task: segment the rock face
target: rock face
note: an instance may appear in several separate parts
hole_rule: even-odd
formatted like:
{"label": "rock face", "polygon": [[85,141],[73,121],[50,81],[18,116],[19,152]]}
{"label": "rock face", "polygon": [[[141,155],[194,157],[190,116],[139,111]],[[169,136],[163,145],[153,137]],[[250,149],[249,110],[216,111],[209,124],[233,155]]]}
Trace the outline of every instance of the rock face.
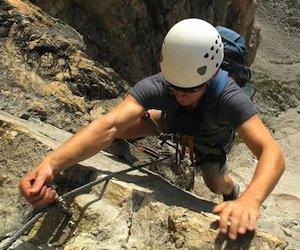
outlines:
{"label": "rock face", "polygon": [[25,119],[34,118],[51,123],[69,130],[74,130],[90,120],[88,113],[91,108],[88,102],[93,100],[117,98],[127,91],[129,85],[110,68],[105,67],[89,58],[83,51],[85,47],[82,36],[72,28],[55,19],[45,15],[36,7],[21,1],[2,1],[0,4],[1,8],[0,19],[5,20],[1,25],[1,68],[5,73],[0,76],[2,85],[0,98],[3,109],[17,116]]}
{"label": "rock face", "polygon": [[[46,153],[55,148],[71,134],[65,131],[73,132],[96,117],[104,113],[126,93],[132,84],[146,75],[157,72],[160,44],[166,32],[176,21],[189,16],[197,16],[208,20],[215,24],[221,24],[233,27],[245,35],[252,49],[247,62],[253,62],[257,46],[259,30],[254,27],[255,1],[141,1],[31,1],[41,6],[44,11],[27,1],[15,0],[2,0],[0,4],[0,66],[1,72],[0,107],[2,111],[0,117],[1,154],[0,159],[0,180],[1,192],[0,219],[0,240],[6,238],[6,233],[20,227],[20,223],[31,209],[19,195],[17,187],[19,179],[30,169],[39,162]],[[90,249],[274,249],[284,249],[285,243],[270,235],[259,231],[232,242],[218,232],[215,221],[210,212],[214,204],[177,188],[151,173],[141,173],[136,171],[130,175],[124,175],[105,186],[98,185],[89,194],[85,193],[72,200],[71,207],[74,214],[72,220],[68,220],[58,211],[49,211],[34,227],[32,231],[15,243],[18,249],[46,248],[50,244],[52,249],[76,249],[80,247]],[[105,156],[103,152],[91,160],[74,167],[73,171],[68,171],[57,179],[62,191],[67,191],[94,179],[98,175],[126,168],[126,164],[116,161],[113,156]],[[55,17],[48,16],[45,11]]]}
{"label": "rock face", "polygon": [[[16,241],[13,246],[17,249],[33,249],[48,247],[45,249],[143,249],[284,249],[286,243],[269,234],[261,231],[249,233],[235,241],[230,241],[226,236],[219,233],[216,218],[210,212],[215,204],[207,201],[191,193],[186,192],[172,185],[154,173],[146,170],[142,172],[136,171],[118,176],[118,180],[114,179],[106,183],[100,183],[87,193],[86,191],[76,196],[70,203],[71,218],[64,215],[61,210],[54,208],[49,208],[43,217],[36,223],[31,231]],[[5,233],[23,226],[21,222],[31,209],[19,195],[16,185],[19,178],[28,170],[28,166],[36,164],[45,153],[54,148],[68,138],[71,134],[47,124],[36,124],[16,117],[0,111],[1,157],[1,173],[0,180],[2,200],[8,201],[0,205],[1,215],[1,239],[5,238]],[[96,176],[100,176],[129,168],[126,164],[113,160],[111,156],[101,153],[74,167],[58,178],[56,182],[64,193],[95,179]],[[6,243],[5,239],[0,245]]]}
{"label": "rock face", "polygon": [[[4,105],[3,109],[25,119],[33,118],[44,121],[73,132],[92,119],[90,111],[97,108],[100,100],[120,97],[137,81],[150,74],[157,73],[159,66],[159,56],[162,39],[170,27],[179,20],[190,16],[204,18],[215,24],[225,25],[233,28],[244,34],[249,42],[250,51],[248,59],[250,65],[253,61],[258,43],[257,39],[259,32],[254,26],[255,1],[237,1],[204,1],[200,4],[192,1],[132,1],[34,1],[46,11],[60,19],[45,15],[40,9],[24,1],[11,0],[1,2],[1,52],[1,66],[7,74],[1,76],[2,87],[0,96],[0,100]],[[75,28],[63,24],[60,20],[70,24]]]}
{"label": "rock face", "polygon": [[94,59],[112,68],[131,84],[132,84],[146,76],[159,71],[159,57],[162,41],[166,33],[170,27],[180,20],[189,17],[198,17],[207,20],[216,25],[224,25],[232,28],[240,32],[244,35],[249,42],[250,50],[248,61],[250,65],[253,61],[258,43],[257,39],[259,32],[254,26],[254,16],[256,7],[256,3],[252,0],[242,1],[237,0],[221,1],[209,1],[205,0],[197,1],[190,0],[184,1],[157,0],[149,1],[145,0],[133,1],[95,1],[91,0],[83,1],[74,1],[64,0],[52,2],[45,0],[32,0],[32,2],[37,4],[45,11],[51,15],[57,17],[70,25],[80,32],[85,38],[87,46],[87,53]]}

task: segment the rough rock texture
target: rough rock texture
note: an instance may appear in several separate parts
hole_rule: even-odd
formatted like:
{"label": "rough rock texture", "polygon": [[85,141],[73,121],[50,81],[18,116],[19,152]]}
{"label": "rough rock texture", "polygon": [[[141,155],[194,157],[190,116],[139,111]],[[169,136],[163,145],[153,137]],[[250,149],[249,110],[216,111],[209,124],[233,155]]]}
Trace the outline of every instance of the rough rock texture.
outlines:
{"label": "rough rock texture", "polygon": [[60,18],[74,27],[67,26],[60,20],[44,14],[39,8],[19,0],[1,1],[1,27],[0,31],[1,41],[1,66],[4,70],[0,99],[4,106],[3,109],[25,119],[36,119],[50,123],[66,130],[74,132],[99,114],[106,111],[104,99],[118,98],[128,90],[129,86],[149,74],[157,72],[159,65],[158,60],[162,40],[167,31],[176,21],[189,16],[205,18],[215,24],[223,24],[238,30],[246,36],[250,46],[249,63],[253,62],[256,49],[259,43],[258,38],[259,31],[254,25],[255,1],[247,1],[247,5],[240,1],[210,2],[204,0],[202,4],[191,1],[38,1],[34,1],[51,14]]}
{"label": "rough rock texture", "polygon": [[206,1],[208,0],[195,1],[191,0],[179,1],[168,0],[112,1],[95,1],[91,0],[83,1],[78,0],[76,1],[62,0],[58,1],[36,0],[31,0],[51,15],[59,18],[73,27],[77,30],[85,37],[85,41],[87,45],[87,53],[94,59],[112,68],[131,84],[133,84],[147,75],[153,74],[159,70],[159,57],[162,41],[166,33],[170,27],[180,20],[189,17],[198,17],[207,20],[216,25],[224,25],[232,28],[242,33],[249,42],[250,51],[248,59],[249,65],[253,62],[258,44],[259,30],[254,25],[254,16],[256,8],[256,2],[252,0]]}
{"label": "rough rock texture", "polygon": [[[258,42],[259,29],[253,26],[256,5],[254,1],[66,1],[33,1],[59,20],[49,16],[40,9],[26,1],[14,0],[2,0],[0,4],[0,67],[1,71],[0,108],[15,117],[1,113],[0,132],[1,140],[0,172],[1,200],[0,211],[0,241],[10,231],[19,227],[22,220],[31,209],[19,195],[17,187],[19,179],[47,153],[71,135],[54,127],[73,132],[94,118],[104,113],[117,102],[133,83],[144,76],[157,71],[160,45],[162,38],[170,26],[183,17],[199,16],[217,24],[223,24],[235,28],[245,35],[253,52],[249,56],[249,63],[253,62]],[[17,242],[17,249],[76,249],[80,248],[95,249],[254,249],[285,249],[288,243],[291,249],[299,249],[299,213],[286,209],[290,206],[295,207],[299,204],[297,193],[287,200],[285,194],[290,194],[289,186],[280,186],[280,190],[264,204],[259,228],[269,232],[265,233],[259,230],[254,234],[249,234],[235,242],[230,242],[225,236],[219,235],[214,220],[209,213],[214,203],[203,200],[203,198],[218,202],[221,197],[212,195],[198,182],[195,192],[201,197],[183,191],[150,174],[136,172],[131,175],[125,175],[110,183],[103,194],[101,185],[87,194],[76,197],[72,204],[74,214],[73,221],[69,222],[59,211],[52,211],[36,224],[31,232]],[[259,107],[271,128],[277,129],[278,121],[275,117],[289,108],[298,106],[297,91],[284,92],[290,85],[280,85],[272,78],[262,78],[270,84],[257,97]],[[103,174],[128,167],[113,156],[100,154],[96,158],[77,166],[57,180],[62,192],[95,179],[95,174]],[[249,181],[256,161],[243,146],[238,144],[230,161],[234,177],[244,185]],[[289,131],[284,129],[275,134],[287,138],[284,145],[289,145]],[[265,72],[263,67],[254,72],[258,80]],[[280,240],[270,235],[272,231],[285,240]],[[289,116],[285,117],[286,121],[290,124]],[[75,29],[63,23],[71,24]],[[18,121],[14,117],[23,118]],[[297,116],[297,111],[291,115]]]}
{"label": "rough rock texture", "polygon": [[[20,250],[40,248],[42,249],[169,249],[284,249],[286,243],[267,233],[260,231],[246,234],[234,242],[229,240],[225,235],[219,234],[216,219],[210,212],[215,204],[204,200],[194,194],[186,192],[172,185],[157,175],[148,171],[144,172],[134,171],[134,172],[117,176],[119,181],[113,180],[94,187],[88,195],[86,191],[76,197],[71,204],[72,218],[65,217],[61,211],[54,208],[49,208],[47,213],[36,223],[31,231],[14,243],[13,247]],[[1,150],[2,160],[0,166],[2,174],[7,167],[9,175],[1,175],[1,185],[6,187],[10,192],[1,192],[1,197],[10,203],[1,203],[1,219],[4,223],[0,226],[1,238],[5,238],[5,233],[20,227],[22,220],[31,210],[18,194],[16,183],[30,165],[35,164],[48,151],[56,147],[72,134],[46,124],[38,124],[19,119],[0,111],[1,129]],[[124,163],[111,159],[111,155],[101,153],[85,161],[66,172],[56,180],[61,192],[66,192],[95,179],[97,175],[101,176],[128,168]]]}
{"label": "rough rock texture", "polygon": [[88,113],[92,107],[88,104],[90,100],[108,99],[117,98],[128,89],[129,85],[118,76],[111,68],[107,68],[89,58],[83,51],[85,47],[82,36],[72,28],[55,19],[45,15],[36,7],[21,1],[2,1],[0,5],[1,9],[0,18],[5,21],[1,23],[1,44],[0,51],[2,59],[0,63],[4,73],[0,77],[2,78],[0,98],[3,109],[17,116],[26,119],[33,118],[48,122],[62,128],[73,131],[80,127],[91,119]]}

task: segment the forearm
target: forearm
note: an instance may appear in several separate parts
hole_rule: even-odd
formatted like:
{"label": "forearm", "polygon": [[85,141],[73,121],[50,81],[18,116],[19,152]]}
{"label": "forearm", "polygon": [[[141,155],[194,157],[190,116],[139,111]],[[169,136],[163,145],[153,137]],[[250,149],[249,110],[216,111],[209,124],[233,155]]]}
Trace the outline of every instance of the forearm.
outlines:
{"label": "forearm", "polygon": [[54,172],[55,173],[59,172],[73,165],[94,155],[98,152],[104,148],[109,145],[114,138],[116,133],[114,127],[107,122],[103,119],[99,119],[94,121],[90,124],[79,131],[59,147],[47,156],[40,165],[50,165]]}
{"label": "forearm", "polygon": [[254,174],[251,182],[241,197],[243,199],[250,199],[254,201],[259,207],[262,203],[272,191],[278,182],[280,178],[284,171],[285,167],[284,157],[282,152],[278,146],[279,145],[273,145],[268,148],[264,150],[258,158],[258,163]]}

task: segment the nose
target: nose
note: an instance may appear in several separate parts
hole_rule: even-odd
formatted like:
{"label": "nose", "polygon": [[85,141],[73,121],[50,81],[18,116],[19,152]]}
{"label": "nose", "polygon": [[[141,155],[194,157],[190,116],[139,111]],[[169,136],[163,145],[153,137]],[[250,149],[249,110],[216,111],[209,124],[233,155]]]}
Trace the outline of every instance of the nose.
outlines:
{"label": "nose", "polygon": [[175,96],[179,98],[183,98],[187,96],[187,93],[175,90],[174,91]]}

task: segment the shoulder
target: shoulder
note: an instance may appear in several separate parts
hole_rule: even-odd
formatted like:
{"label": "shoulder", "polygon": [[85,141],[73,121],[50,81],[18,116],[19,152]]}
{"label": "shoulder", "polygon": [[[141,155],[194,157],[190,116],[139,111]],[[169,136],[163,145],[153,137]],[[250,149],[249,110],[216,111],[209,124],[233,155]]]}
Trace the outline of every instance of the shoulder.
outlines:
{"label": "shoulder", "polygon": [[229,120],[233,127],[235,128],[244,122],[257,113],[256,107],[250,98],[236,83],[230,76],[225,88],[219,100],[219,115],[225,119]]}
{"label": "shoulder", "polygon": [[157,74],[152,75],[145,78],[137,82],[133,87],[131,91],[134,92],[138,92],[143,90],[152,91],[159,90],[161,91],[165,89],[168,84],[163,77],[161,73],[157,73]]}
{"label": "shoulder", "polygon": [[236,90],[240,91],[241,89],[241,88],[235,81],[231,76],[228,76],[228,78],[227,83],[225,88],[225,92],[228,91],[232,90]]}
{"label": "shoulder", "polygon": [[145,88],[150,88],[157,87],[161,88],[167,86],[165,85],[169,85],[168,84],[164,78],[161,72],[147,77],[141,80],[134,85],[134,87],[137,86],[143,86]]}
{"label": "shoulder", "polygon": [[253,105],[253,103],[250,98],[245,92],[235,81],[232,77],[228,76],[228,77],[224,90],[221,95],[221,99],[224,101],[234,100],[248,100],[248,98],[251,102]]}
{"label": "shoulder", "polygon": [[161,108],[164,102],[164,99],[169,96],[170,90],[170,86],[167,82],[163,77],[161,73],[157,73],[157,74],[147,77],[136,83],[132,88],[130,92],[131,95],[137,99],[137,101],[147,108]]}
{"label": "shoulder", "polygon": [[243,92],[242,90],[241,92],[241,88],[229,74],[227,71],[220,69],[215,77],[210,80],[208,86],[209,86],[209,90],[208,94],[210,98],[217,99],[229,93],[233,95],[236,93]]}

